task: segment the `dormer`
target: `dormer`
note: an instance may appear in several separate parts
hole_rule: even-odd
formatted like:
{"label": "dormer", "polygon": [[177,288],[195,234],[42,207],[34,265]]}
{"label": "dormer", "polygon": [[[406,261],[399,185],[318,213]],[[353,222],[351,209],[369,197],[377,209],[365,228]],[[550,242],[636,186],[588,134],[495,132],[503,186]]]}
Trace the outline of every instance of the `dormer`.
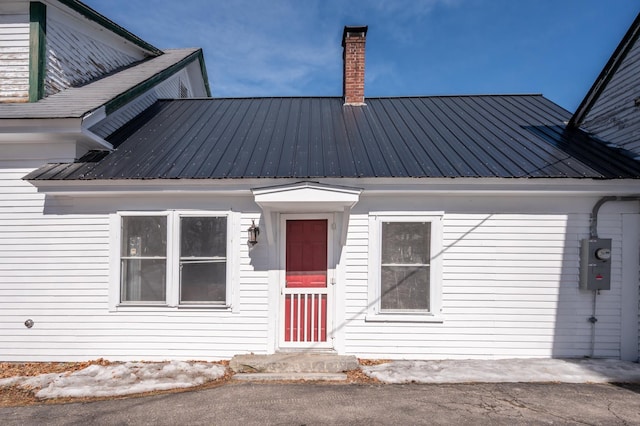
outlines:
{"label": "dormer", "polygon": [[12,0],[0,2],[0,103],[34,102],[69,88],[81,86],[150,57],[161,55],[162,51],[147,43],[77,0],[45,0],[39,1]]}
{"label": "dormer", "polygon": [[56,161],[73,161],[95,150],[108,151],[115,148],[110,142],[110,136],[130,120],[150,107],[160,98],[179,98],[210,97],[202,49],[195,48],[159,50],[77,0],[0,0],[0,147],[4,161],[27,164]]}

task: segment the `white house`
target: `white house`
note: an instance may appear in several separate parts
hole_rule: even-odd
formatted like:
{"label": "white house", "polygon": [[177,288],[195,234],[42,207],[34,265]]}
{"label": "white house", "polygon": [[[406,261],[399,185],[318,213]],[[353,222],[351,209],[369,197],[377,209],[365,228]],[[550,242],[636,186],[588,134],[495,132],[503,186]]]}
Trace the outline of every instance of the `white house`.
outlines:
{"label": "white house", "polygon": [[[0,361],[80,360],[101,357],[113,360],[225,359],[241,353],[272,353],[280,351],[328,351],[367,358],[417,359],[591,356],[638,360],[638,290],[640,165],[629,148],[589,129],[585,118],[619,101],[605,89],[636,66],[637,19],[617,51],[617,60],[578,118],[540,95],[513,95],[364,98],[364,51],[367,27],[344,28],[344,96],[340,97],[213,99],[164,99],[207,95],[201,51],[159,51],[80,3],[51,0],[34,8],[47,11],[45,46],[54,23],[65,21],[66,32],[89,34],[96,25],[109,30],[104,49],[124,45],[134,61],[80,87],[71,86],[28,103],[16,103],[17,91],[0,108]],[[33,3],[14,2],[17,16],[33,13]],[[42,66],[46,89],[53,59]]]}

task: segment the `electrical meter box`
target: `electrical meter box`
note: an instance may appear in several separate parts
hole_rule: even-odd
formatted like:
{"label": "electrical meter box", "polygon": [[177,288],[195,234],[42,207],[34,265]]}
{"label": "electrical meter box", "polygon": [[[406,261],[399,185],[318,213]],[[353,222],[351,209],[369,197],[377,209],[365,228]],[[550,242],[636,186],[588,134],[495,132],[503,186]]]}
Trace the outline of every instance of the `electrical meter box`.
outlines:
{"label": "electrical meter box", "polygon": [[580,288],[586,290],[610,290],[611,274],[611,239],[596,238],[582,239],[580,264]]}

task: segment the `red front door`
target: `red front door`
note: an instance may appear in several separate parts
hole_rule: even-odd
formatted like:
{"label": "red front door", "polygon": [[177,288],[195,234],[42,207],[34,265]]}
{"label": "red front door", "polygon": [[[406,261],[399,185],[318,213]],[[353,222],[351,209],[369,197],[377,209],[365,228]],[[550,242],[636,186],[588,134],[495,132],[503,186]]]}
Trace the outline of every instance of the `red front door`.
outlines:
{"label": "red front door", "polygon": [[284,292],[284,329],[283,342],[288,343],[327,342],[327,241],[328,221],[324,219],[318,220],[286,220],[286,268]]}

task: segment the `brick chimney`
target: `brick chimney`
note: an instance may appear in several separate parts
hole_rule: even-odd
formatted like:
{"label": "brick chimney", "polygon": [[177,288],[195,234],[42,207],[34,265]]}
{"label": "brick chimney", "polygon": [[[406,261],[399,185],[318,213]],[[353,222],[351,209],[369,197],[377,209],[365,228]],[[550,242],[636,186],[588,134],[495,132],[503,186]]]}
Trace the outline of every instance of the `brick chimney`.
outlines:
{"label": "brick chimney", "polygon": [[343,49],[343,96],[345,105],[364,105],[364,89],[365,67],[365,45],[368,26],[344,26],[342,43]]}

